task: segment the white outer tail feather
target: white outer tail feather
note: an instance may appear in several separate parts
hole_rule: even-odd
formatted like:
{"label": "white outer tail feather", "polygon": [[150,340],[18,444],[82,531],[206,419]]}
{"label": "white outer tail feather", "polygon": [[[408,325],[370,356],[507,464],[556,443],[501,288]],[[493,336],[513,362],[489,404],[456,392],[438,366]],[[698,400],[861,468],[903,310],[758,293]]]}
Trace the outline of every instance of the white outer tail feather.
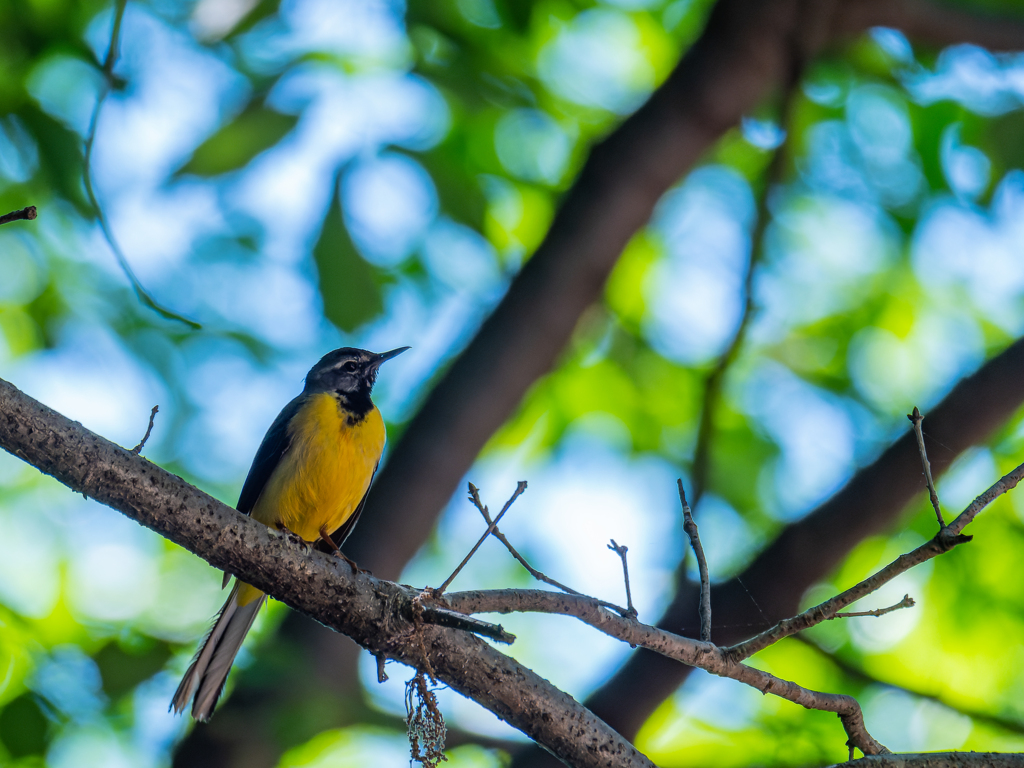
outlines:
{"label": "white outer tail feather", "polygon": [[266,600],[265,595],[244,606],[239,606],[237,600],[239,587],[237,581],[214,625],[184,676],[172,700],[171,706],[176,713],[182,712],[196,691],[191,714],[197,721],[206,722],[212,714],[236,655],[258,612]]}

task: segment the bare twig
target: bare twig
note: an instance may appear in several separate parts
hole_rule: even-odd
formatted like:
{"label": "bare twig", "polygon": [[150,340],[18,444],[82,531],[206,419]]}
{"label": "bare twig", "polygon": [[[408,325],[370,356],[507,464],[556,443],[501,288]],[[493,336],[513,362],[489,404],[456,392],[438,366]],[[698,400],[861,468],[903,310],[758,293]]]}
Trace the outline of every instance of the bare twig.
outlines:
{"label": "bare twig", "polygon": [[[764,173],[763,187],[757,200],[756,216],[750,239],[750,249],[743,285],[743,313],[730,341],[705,379],[702,404],[691,471],[692,495],[696,507],[707,489],[714,432],[714,421],[727,372],[735,361],[744,343],[756,310],[754,283],[756,272],[765,252],[765,234],[771,219],[769,204],[770,195],[781,182],[786,165],[786,137],[774,150],[770,161]],[[782,130],[788,130],[801,74],[804,68],[802,52],[791,52],[787,80],[779,105],[779,125]]]}
{"label": "bare twig", "polygon": [[972,539],[960,533],[963,529],[983,509],[997,497],[1015,487],[1024,476],[1023,463],[994,484],[986,491],[975,499],[950,525],[942,528],[935,537],[911,552],[903,555],[865,580],[834,597],[792,618],[784,620],[762,633],[746,641],[725,649],[737,659],[744,659],[773,644],[782,638],[810,628],[832,617],[843,608],[860,599],[911,568]]}
{"label": "bare twig", "polygon": [[840,612],[830,617],[830,620],[842,618],[865,617],[879,617],[901,609],[914,607],[916,603],[909,595],[905,595],[901,601],[889,607],[867,611],[851,612]]}
{"label": "bare twig", "polygon": [[442,594],[468,562],[487,538],[495,529],[498,523],[511,506],[514,501],[527,489],[527,481],[518,481],[517,488],[497,516],[489,525],[487,529],[463,560],[439,588],[435,591],[437,595]]}
{"label": "bare twig", "polygon": [[781,621],[761,634],[726,649],[737,659],[744,659],[768,647],[783,638],[814,626],[835,616],[841,609],[862,598],[911,568],[970,540],[968,536],[950,536],[944,535],[948,529],[943,529],[935,537],[911,552],[902,555],[873,575],[836,596],[792,618]]}
{"label": "bare twig", "polygon": [[710,642],[711,636],[711,611],[709,571],[696,524],[693,519],[691,511],[687,501],[681,478],[677,480],[679,494],[684,518],[683,527],[691,543],[698,565],[700,577],[701,593],[699,611],[701,626],[701,641]]}
{"label": "bare twig", "polygon": [[999,496],[1013,489],[1024,477],[1024,464],[1021,464],[994,484],[987,490],[976,498],[946,529],[949,536],[956,536],[986,507]]}
{"label": "bare twig", "polygon": [[814,691],[741,663],[725,649],[703,641],[698,641],[638,622],[630,616],[618,616],[591,598],[539,590],[505,589],[453,593],[444,599],[455,610],[469,613],[484,612],[539,612],[572,616],[608,635],[635,646],[640,646],[682,663],[701,668],[713,674],[737,680],[753,687],[765,694],[770,693],[810,709],[833,712],[839,715],[850,741],[865,754],[877,754],[889,751],[867,732],[859,705],[851,696]]}
{"label": "bare twig", "polygon": [[375,656],[377,671],[377,680],[379,684],[385,683],[389,678],[385,670],[385,666],[388,658],[383,654],[378,654]]}
{"label": "bare twig", "polygon": [[625,587],[627,599],[627,612],[635,618],[638,614],[632,602],[627,560],[628,547],[624,545],[618,545],[613,538],[607,548],[616,553],[621,558],[624,576]]}
{"label": "bare twig", "polygon": [[912,414],[908,414],[908,419],[912,422],[926,480],[930,500],[937,517],[940,529],[945,526],[941,511],[928,457],[921,425],[923,418],[919,408],[915,405]]}
{"label": "bare twig", "polygon": [[500,625],[481,621],[463,614],[440,607],[426,605],[422,601],[433,597],[432,591],[424,591],[421,600],[409,604],[415,606],[405,618],[411,620],[465,631],[509,645],[515,642],[516,638],[514,634],[509,633]]}
{"label": "bare twig", "polygon": [[110,41],[102,68],[103,82],[91,118],[84,145],[83,180],[86,194],[99,222],[101,230],[119,265],[131,284],[136,295],[143,304],[167,319],[175,320],[186,324],[194,329],[200,329],[201,325],[158,304],[143,286],[135,274],[114,235],[107,218],[98,200],[91,177],[92,157],[99,117],[104,103],[111,90],[113,79],[113,70],[118,57],[120,35],[123,19],[128,0],[116,0]]}
{"label": "bare twig", "polygon": [[913,688],[907,684],[882,678],[866,670],[860,666],[823,647],[812,639],[805,635],[796,635],[790,639],[801,643],[817,652],[849,677],[859,682],[879,685],[898,690],[916,698],[931,701],[945,708],[968,717],[977,722],[1018,734],[1024,734],[1024,721],[992,714],[981,710],[970,708],[958,702],[951,702],[934,692]]}
{"label": "bare twig", "polygon": [[[739,576],[713,585],[712,600],[717,614],[716,635],[725,646],[746,640],[750,632],[771,626],[779,618],[796,615],[800,609],[799,602],[808,587],[829,575],[859,540],[890,530],[897,516],[920,491],[915,475],[921,466],[915,439],[908,430],[873,462],[856,473],[841,491],[801,520],[787,525]],[[1020,381],[1024,371],[1024,340],[1020,338],[959,383],[928,415],[930,442],[940,443],[948,449],[931,457],[933,472],[937,479],[968,447],[984,443],[1024,402]],[[659,703],[672,694],[689,674],[689,667],[670,664],[653,654],[636,654],[585,702],[589,707],[620,732],[634,736]],[[683,584],[658,622],[659,626],[678,628],[686,626],[697,612],[694,604],[699,591],[694,584]],[[513,768],[526,767],[530,762],[517,760]],[[630,701],[630,707],[621,707],[621,701]]]}
{"label": "bare twig", "polygon": [[139,455],[149,438],[154,426],[155,417],[160,407],[156,405],[152,408],[147,429],[140,443],[132,449],[132,453]]}
{"label": "bare twig", "polygon": [[0,225],[6,224],[14,221],[23,220],[33,220],[37,218],[37,210],[35,206],[28,206],[28,207],[2,215],[0,215]]}
{"label": "bare twig", "polygon": [[[580,592],[557,581],[531,566],[529,562],[520,554],[495,524],[491,534],[503,543],[512,556],[529,572],[531,576],[541,582],[546,583],[568,594],[583,596]],[[484,518],[489,527],[492,522],[488,508],[480,501],[479,490],[472,482],[468,484],[470,499]],[[594,598],[603,606],[611,609],[624,616],[631,614],[629,610],[613,603]]]}

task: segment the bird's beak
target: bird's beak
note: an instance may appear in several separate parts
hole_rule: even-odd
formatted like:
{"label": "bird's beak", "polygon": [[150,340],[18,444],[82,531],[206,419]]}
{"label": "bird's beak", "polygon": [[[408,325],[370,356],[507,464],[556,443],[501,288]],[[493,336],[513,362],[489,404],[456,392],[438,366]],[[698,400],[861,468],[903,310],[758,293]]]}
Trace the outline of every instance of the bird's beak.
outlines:
{"label": "bird's beak", "polygon": [[395,357],[411,348],[406,346],[376,355],[372,362],[373,367],[379,367],[384,362]]}

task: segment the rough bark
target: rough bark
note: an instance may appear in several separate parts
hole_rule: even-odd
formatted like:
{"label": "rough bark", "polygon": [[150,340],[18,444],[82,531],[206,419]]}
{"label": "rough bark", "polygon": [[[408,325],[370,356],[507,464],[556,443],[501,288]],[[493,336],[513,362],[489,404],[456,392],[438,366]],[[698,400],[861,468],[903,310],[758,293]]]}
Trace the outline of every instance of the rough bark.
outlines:
{"label": "rough bark", "polygon": [[[779,84],[795,46],[805,58],[825,46],[881,24],[903,29],[914,42],[938,47],[968,41],[1000,51],[1024,47],[1024,26],[1017,20],[987,17],[959,8],[918,0],[822,0],[816,4],[794,0],[720,0],[703,34],[649,101],[594,150],[567,196],[545,240],[513,282],[506,297],[430,394],[381,471],[365,514],[345,550],[381,577],[395,578],[428,536],[441,511],[485,443],[516,406],[532,384],[551,368],[583,312],[596,300],[625,243],[648,219],[662,193],[687,173],[714,143]],[[338,694],[348,696],[355,685],[355,646],[298,617],[286,621],[299,643],[329,667]],[[717,591],[718,603],[734,602],[733,612],[749,622],[750,597],[733,583],[731,592]],[[820,531],[807,525],[789,535],[814,550]],[[794,577],[792,583],[778,583],[780,606],[793,604],[792,592],[806,580]],[[690,589],[684,584],[668,618],[689,613]],[[650,712],[649,701],[661,700],[671,686],[654,685],[655,695],[639,697],[641,712]],[[226,731],[218,739],[227,755],[236,739]],[[894,477],[898,470],[877,467],[871,477]],[[844,552],[857,543],[858,530],[849,530]],[[223,718],[211,724],[206,737],[219,732]],[[625,714],[630,708],[618,701],[606,703]],[[267,750],[269,765],[277,757]],[[887,521],[899,512],[889,509]]]}
{"label": "rough bark", "polygon": [[654,766],[643,755],[568,695],[470,633],[410,622],[410,601],[415,591],[351,570],[346,563],[308,548],[241,514],[138,455],[101,438],[0,380],[0,446],[73,489],[109,506],[331,628],[343,632],[369,651],[420,668],[427,658],[436,678],[476,701],[539,742],[565,762],[579,766]]}
{"label": "rough bark", "polygon": [[[712,641],[724,645],[740,642],[777,621],[796,614],[803,592],[830,572],[863,538],[885,532],[916,495],[925,489],[915,437],[909,431],[830,499],[803,519],[787,527],[739,577],[712,587],[712,603],[717,629],[713,629]],[[934,474],[941,475],[964,450],[985,441],[1024,404],[1024,340],[1019,340],[957,385],[924,419],[923,428]],[[684,681],[691,668],[674,665],[647,651],[637,651],[607,683],[586,700],[586,705],[631,739],[652,711]],[[686,581],[657,626],[696,638],[699,585]],[[519,765],[540,765],[526,760]]]}
{"label": "rough bark", "polygon": [[875,755],[834,765],[828,768],[1024,768],[1024,754],[974,753],[939,752],[939,753],[905,754]]}

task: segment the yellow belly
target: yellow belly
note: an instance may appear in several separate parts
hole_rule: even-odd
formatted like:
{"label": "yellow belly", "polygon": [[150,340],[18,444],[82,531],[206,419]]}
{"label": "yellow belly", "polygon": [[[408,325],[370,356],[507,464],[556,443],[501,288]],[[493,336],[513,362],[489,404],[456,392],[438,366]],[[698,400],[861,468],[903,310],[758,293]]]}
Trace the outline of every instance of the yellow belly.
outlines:
{"label": "yellow belly", "polygon": [[322,526],[330,533],[343,525],[355,511],[367,490],[384,447],[385,429],[379,411],[374,407],[358,423],[350,424],[338,401],[330,394],[313,395],[293,418],[289,426],[290,446],[269,479],[252,512],[252,517],[269,526],[283,526],[307,541],[317,541]]}

